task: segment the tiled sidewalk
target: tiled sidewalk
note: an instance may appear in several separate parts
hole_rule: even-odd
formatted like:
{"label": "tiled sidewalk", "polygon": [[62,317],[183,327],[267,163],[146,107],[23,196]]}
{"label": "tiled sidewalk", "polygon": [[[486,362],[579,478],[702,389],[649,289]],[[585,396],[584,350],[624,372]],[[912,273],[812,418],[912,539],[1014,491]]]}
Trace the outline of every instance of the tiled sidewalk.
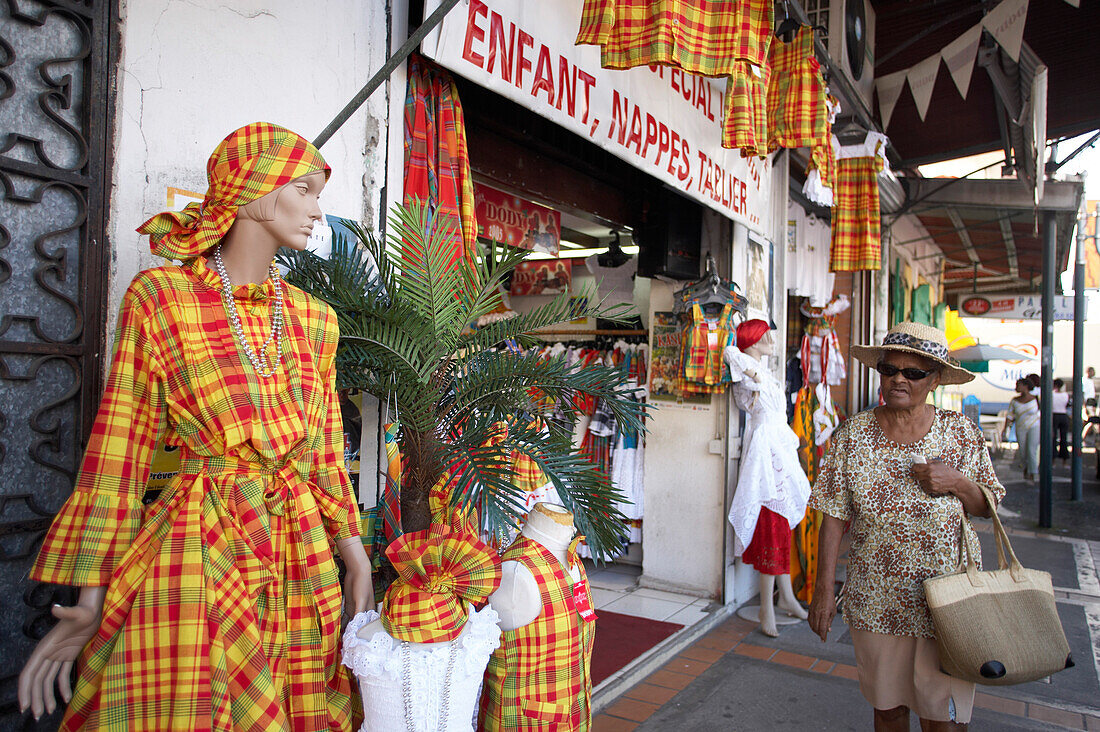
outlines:
{"label": "tiled sidewalk", "polygon": [[[756,624],[735,617],[726,621],[627,692],[594,718],[593,732],[630,732],[658,712],[718,661],[730,653],[765,663],[775,672],[794,671],[815,673],[843,680],[859,693],[856,669],[853,665],[791,652],[767,645],[774,640],[755,632]],[[1051,724],[1074,730],[1094,730],[1100,732],[1100,717],[1065,710],[1034,702],[1003,697],[979,692],[976,697],[975,728],[990,729],[988,725],[978,725],[979,710],[987,710],[1017,718],[1019,724],[1044,728]],[[793,688],[809,679],[800,675],[782,678],[782,683]]]}

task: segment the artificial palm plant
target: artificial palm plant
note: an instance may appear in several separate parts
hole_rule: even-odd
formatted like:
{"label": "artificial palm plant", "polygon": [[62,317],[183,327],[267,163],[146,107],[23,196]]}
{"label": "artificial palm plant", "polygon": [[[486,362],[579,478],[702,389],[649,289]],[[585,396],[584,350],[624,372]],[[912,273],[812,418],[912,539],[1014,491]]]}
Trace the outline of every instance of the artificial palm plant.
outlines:
{"label": "artificial palm plant", "polygon": [[[604,308],[591,291],[573,300],[565,294],[528,312],[472,330],[470,324],[501,306],[500,285],[529,252],[491,245],[462,257],[455,222],[416,203],[393,209],[386,243],[361,228],[355,228],[356,241],[337,236],[328,259],[306,252],[283,252],[283,263],[289,267],[288,280],[330,304],[337,313],[341,334],[337,360],[338,388],[357,388],[395,406],[400,416],[399,446],[405,459],[400,498],[403,531],[423,530],[430,524],[429,492],[446,470],[453,476],[452,504],[461,511],[478,510],[491,532],[502,534],[525,510],[523,492],[515,486],[510,457],[516,452],[529,456],[552,482],[596,556],[606,556],[617,548],[625,532],[624,518],[614,505],[623,499],[603,473],[573,447],[573,427],[579,415],[574,398],[586,394],[601,399],[627,429],[641,429],[644,407],[621,389],[627,377],[622,369],[596,365],[576,367],[559,358],[547,358],[499,346],[509,342],[522,348],[537,342],[536,331],[581,317],[623,318],[625,307]],[[547,410],[552,403],[565,419],[532,421]]]}

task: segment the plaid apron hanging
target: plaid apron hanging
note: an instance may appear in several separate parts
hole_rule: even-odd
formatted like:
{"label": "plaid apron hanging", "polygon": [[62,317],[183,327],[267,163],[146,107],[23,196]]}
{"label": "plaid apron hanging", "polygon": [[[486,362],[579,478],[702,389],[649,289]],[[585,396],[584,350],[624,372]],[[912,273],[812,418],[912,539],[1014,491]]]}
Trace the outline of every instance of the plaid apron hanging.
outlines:
{"label": "plaid apron hanging", "polygon": [[828,142],[828,111],[824,84],[820,71],[820,65],[814,55],[814,29],[802,26],[791,43],[772,42],[769,62],[771,73],[767,88],[768,150],[772,151],[780,147],[787,148],[816,147]]}
{"label": "plaid apron hanging", "polygon": [[877,174],[883,169],[882,158],[877,156],[844,158],[837,161],[837,175],[834,187],[834,205],[832,215],[830,262],[830,272],[870,270],[878,270],[881,266],[880,208]]}

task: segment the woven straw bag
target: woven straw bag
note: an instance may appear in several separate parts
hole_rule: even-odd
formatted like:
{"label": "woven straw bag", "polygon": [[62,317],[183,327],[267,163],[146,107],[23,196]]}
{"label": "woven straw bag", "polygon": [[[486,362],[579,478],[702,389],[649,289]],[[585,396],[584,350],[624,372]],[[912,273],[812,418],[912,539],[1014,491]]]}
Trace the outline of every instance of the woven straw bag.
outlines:
{"label": "woven straw bag", "polygon": [[1036,680],[1073,665],[1067,641],[1057,613],[1050,573],[1024,568],[1016,557],[996,511],[996,503],[987,490],[981,489],[991,509],[1000,568],[995,571],[979,571],[964,536],[968,522],[964,520],[961,544],[966,554],[966,564],[953,573],[928,579],[923,583],[935,630],[942,671],[951,676],[984,685],[1012,685]]}

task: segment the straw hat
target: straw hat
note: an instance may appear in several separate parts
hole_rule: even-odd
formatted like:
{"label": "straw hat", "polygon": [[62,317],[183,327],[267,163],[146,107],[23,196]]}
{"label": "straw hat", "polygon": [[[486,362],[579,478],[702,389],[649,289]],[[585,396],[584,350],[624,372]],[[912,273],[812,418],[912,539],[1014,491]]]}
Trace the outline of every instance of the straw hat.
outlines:
{"label": "straw hat", "polygon": [[940,384],[945,385],[968,383],[975,378],[974,374],[960,366],[957,361],[949,356],[947,340],[944,332],[932,326],[911,322],[903,322],[894,326],[884,338],[882,346],[860,345],[851,346],[851,354],[869,368],[876,368],[886,350],[910,353],[932,360],[941,365]]}

